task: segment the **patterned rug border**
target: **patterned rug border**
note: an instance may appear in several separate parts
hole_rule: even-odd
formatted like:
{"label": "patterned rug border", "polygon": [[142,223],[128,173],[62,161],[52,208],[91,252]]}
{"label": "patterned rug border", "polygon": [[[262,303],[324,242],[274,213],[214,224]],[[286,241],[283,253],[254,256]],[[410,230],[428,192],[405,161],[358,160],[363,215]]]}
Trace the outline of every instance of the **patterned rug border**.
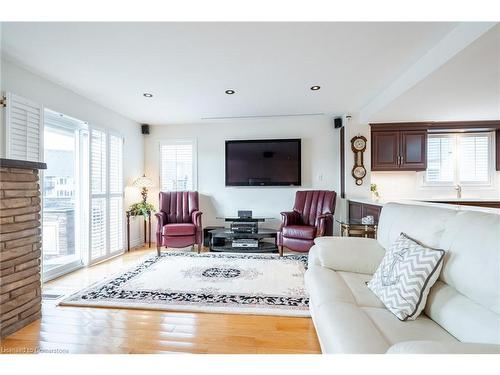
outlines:
{"label": "patterned rug border", "polygon": [[[99,293],[114,293],[113,288],[117,288],[161,260],[170,257],[195,257],[230,259],[251,259],[281,261],[293,260],[301,262],[307,271],[308,255],[297,255],[293,254],[282,257],[272,254],[209,253],[200,254],[174,251],[164,252],[159,256],[153,256],[142,260],[139,264],[124,271],[118,272],[111,276],[96,282],[63,299],[58,305],[65,306],[135,309],[149,310],[219,313],[267,315],[309,317],[310,313],[308,308],[309,298],[300,298],[259,295],[206,295],[202,297],[211,297],[213,305],[208,305],[198,301],[200,293],[143,291],[129,292],[134,293],[134,297],[127,296],[120,299],[109,297],[105,300],[98,299]],[[234,301],[242,297],[248,300],[244,304]],[[261,305],[267,301],[277,303],[277,305]],[[84,298],[89,294],[96,298]],[[183,300],[179,301],[174,300],[182,296]]]}

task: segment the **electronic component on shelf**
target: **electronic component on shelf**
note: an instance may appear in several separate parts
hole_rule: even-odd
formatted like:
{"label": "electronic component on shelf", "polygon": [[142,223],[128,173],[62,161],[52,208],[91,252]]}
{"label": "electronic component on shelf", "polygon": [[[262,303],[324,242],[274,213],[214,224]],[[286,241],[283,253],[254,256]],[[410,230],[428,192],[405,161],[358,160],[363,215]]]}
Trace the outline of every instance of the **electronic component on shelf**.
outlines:
{"label": "electronic component on shelf", "polygon": [[258,231],[258,223],[256,222],[232,222],[230,226],[231,231],[235,233],[257,233]]}
{"label": "electronic component on shelf", "polygon": [[259,244],[258,240],[256,239],[234,239],[232,242],[232,247],[235,248],[258,248]]}

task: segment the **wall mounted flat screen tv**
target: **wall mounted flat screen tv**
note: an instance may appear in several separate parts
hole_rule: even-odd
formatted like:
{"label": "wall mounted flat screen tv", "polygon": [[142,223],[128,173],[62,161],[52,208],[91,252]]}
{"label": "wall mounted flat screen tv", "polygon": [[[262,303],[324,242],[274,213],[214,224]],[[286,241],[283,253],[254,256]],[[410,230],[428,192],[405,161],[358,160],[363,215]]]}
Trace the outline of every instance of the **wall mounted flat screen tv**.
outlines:
{"label": "wall mounted flat screen tv", "polygon": [[301,139],[271,139],[269,140],[234,140],[226,141],[225,157],[226,186],[301,186]]}

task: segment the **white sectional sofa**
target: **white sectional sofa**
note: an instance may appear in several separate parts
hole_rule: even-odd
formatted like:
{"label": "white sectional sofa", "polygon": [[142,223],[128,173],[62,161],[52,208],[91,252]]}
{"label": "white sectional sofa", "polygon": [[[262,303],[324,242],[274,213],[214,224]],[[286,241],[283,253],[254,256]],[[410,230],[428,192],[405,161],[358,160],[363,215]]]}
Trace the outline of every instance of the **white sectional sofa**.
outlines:
{"label": "white sectional sofa", "polygon": [[[309,266],[305,276],[306,286],[310,295],[310,309],[323,353],[500,353],[500,215],[496,214],[416,205],[389,203],[383,207],[379,223],[377,239],[338,237],[318,237],[309,254]],[[424,313],[414,321],[399,321],[365,285],[376,270],[387,249],[402,232],[428,246],[446,250],[445,260],[440,277],[429,293]]]}

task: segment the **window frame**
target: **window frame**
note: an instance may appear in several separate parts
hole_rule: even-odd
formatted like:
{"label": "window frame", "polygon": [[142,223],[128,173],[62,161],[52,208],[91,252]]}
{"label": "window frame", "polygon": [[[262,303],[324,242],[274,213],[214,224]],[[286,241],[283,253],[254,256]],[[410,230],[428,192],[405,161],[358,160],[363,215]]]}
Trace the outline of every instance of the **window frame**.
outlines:
{"label": "window frame", "polygon": [[465,187],[470,187],[482,189],[490,189],[495,187],[495,136],[495,131],[477,131],[475,132],[461,132],[439,133],[432,133],[428,134],[428,137],[436,136],[453,138],[453,152],[458,155],[459,151],[459,139],[463,137],[472,137],[480,135],[486,135],[488,138],[488,182],[472,181],[461,181],[459,175],[459,163],[460,157],[454,156],[453,181],[449,182],[437,182],[427,181],[426,178],[427,170],[420,172],[420,188],[426,189],[444,187],[454,187],[458,185]]}
{"label": "window frame", "polygon": [[193,149],[192,158],[192,191],[198,191],[198,150],[197,137],[192,138],[173,138],[163,139],[158,142],[158,154],[159,166],[158,181],[159,191],[164,191],[162,184],[162,156],[161,152],[162,146],[166,145],[170,145],[191,144]]}

